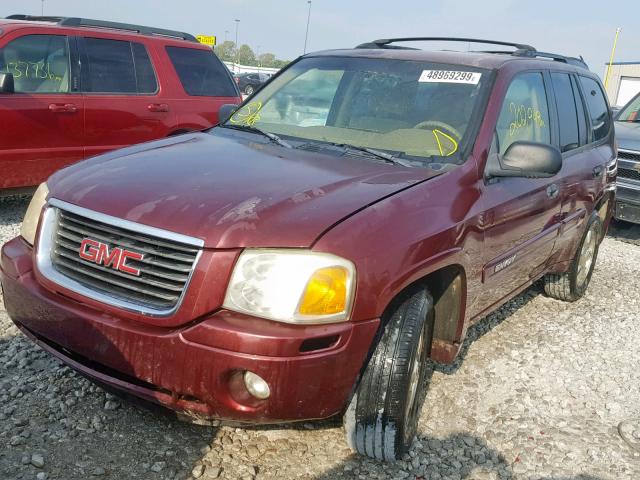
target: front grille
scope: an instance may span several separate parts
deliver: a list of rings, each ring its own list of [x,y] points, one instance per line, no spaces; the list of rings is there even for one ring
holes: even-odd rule
[[[51,264],[55,270],[90,290],[97,291],[109,297],[154,310],[166,312],[177,306],[187,285],[199,252],[199,248],[100,221],[62,209],[58,209],[51,253]],[[85,238],[106,245],[111,252],[114,248],[121,248],[145,255],[141,260],[127,259],[126,266],[139,270],[138,276],[80,258],[81,243]]]
[[[640,171],[639,171],[632,169],[620,167],[618,169],[618,177],[621,177],[631,179],[636,181],[640,181]]]
[[[622,151],[618,150],[618,158],[623,159],[629,160],[636,161],[640,162],[640,152]]]

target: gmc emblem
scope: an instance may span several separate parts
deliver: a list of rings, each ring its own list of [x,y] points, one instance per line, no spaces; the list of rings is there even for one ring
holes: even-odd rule
[[[132,275],[139,276],[141,271],[126,264],[128,259],[140,261],[144,258],[143,254],[126,250],[118,247],[114,247],[110,249],[108,245],[88,238],[82,240],[80,247],[79,255],[82,259]]]

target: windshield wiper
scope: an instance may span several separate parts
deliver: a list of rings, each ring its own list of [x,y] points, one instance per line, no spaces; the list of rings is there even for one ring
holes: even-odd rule
[[[260,129],[253,126],[245,125],[226,124],[222,124],[221,127],[256,133],[264,136],[270,139],[272,142],[277,144],[286,148],[293,148],[291,144],[282,139],[278,136],[270,132],[264,131]]]
[[[408,161],[402,159],[397,155],[390,154],[376,149],[371,149],[371,148],[352,145],[350,144],[342,143],[326,142],[333,146],[343,148],[347,150],[353,150],[361,152],[367,153],[373,156],[384,160],[388,163],[399,165],[407,167],[414,167],[415,165]]]

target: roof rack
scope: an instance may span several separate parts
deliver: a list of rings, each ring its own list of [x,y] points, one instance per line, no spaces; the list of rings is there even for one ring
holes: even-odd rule
[[[451,37],[405,37],[403,38],[397,38],[381,39],[359,45],[355,48],[368,49],[408,48],[405,47],[390,45],[394,43],[420,41],[439,42],[443,41],[448,42],[476,43],[494,45],[514,47],[515,51],[504,51],[500,50],[486,51],[480,53],[509,54],[515,56],[537,58],[535,57],[548,58],[557,61],[588,69],[588,66],[582,57],[568,57],[563,55],[538,51],[537,49],[530,45],[518,43],[482,39]]]
[[[359,45],[355,48],[389,48],[391,43],[422,41],[442,41],[453,42],[476,43],[488,44],[514,47],[519,51],[529,51],[536,52],[535,48],[530,45],[508,42],[480,39],[453,37],[405,37],[403,38],[397,38],[381,39]]]
[[[197,39],[189,33],[171,30],[124,23],[74,17],[42,16],[36,16],[20,14],[14,14],[5,18],[11,20],[52,22],[60,26],[73,27],[92,27],[122,30],[148,35],[153,35],[177,38],[197,43]]]

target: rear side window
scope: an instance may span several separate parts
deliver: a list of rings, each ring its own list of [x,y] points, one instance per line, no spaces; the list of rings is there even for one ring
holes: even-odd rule
[[[69,93],[70,77],[70,67],[67,37],[52,35],[27,35],[9,42],[0,52],[0,71],[13,74],[15,93]]]
[[[555,95],[558,114],[560,134],[560,151],[565,152],[580,147],[580,140],[578,126],[578,116],[574,93],[571,78],[568,74],[558,73],[552,73],[551,77]]]
[[[83,91],[94,93],[148,94],[157,92],[157,82],[153,68],[146,49],[142,44],[116,40],[92,38],[84,38],[83,43],[86,60],[83,64]]]
[[[577,108],[579,129],[580,141],[581,146],[586,145],[589,141],[589,136],[587,126],[586,114],[583,99],[576,78],[571,77],[574,94],[575,103]]]
[[[550,144],[549,111],[544,81],[541,73],[525,73],[515,77],[508,89],[498,121],[496,128],[499,153],[504,154],[511,144],[517,141],[526,141]]]
[[[592,136],[592,141],[596,142],[606,137],[609,132],[611,125],[611,120],[608,107],[602,90],[598,82],[590,78],[580,76],[580,81],[582,85],[591,122]]]
[[[224,65],[215,55],[213,51],[179,47],[167,46],[166,50],[186,93],[191,96],[233,97],[238,96],[235,87]]]
[[[134,57],[137,86],[137,92],[149,94],[155,93],[158,89],[157,81],[151,60],[150,59],[145,46],[139,43],[131,43]]]

